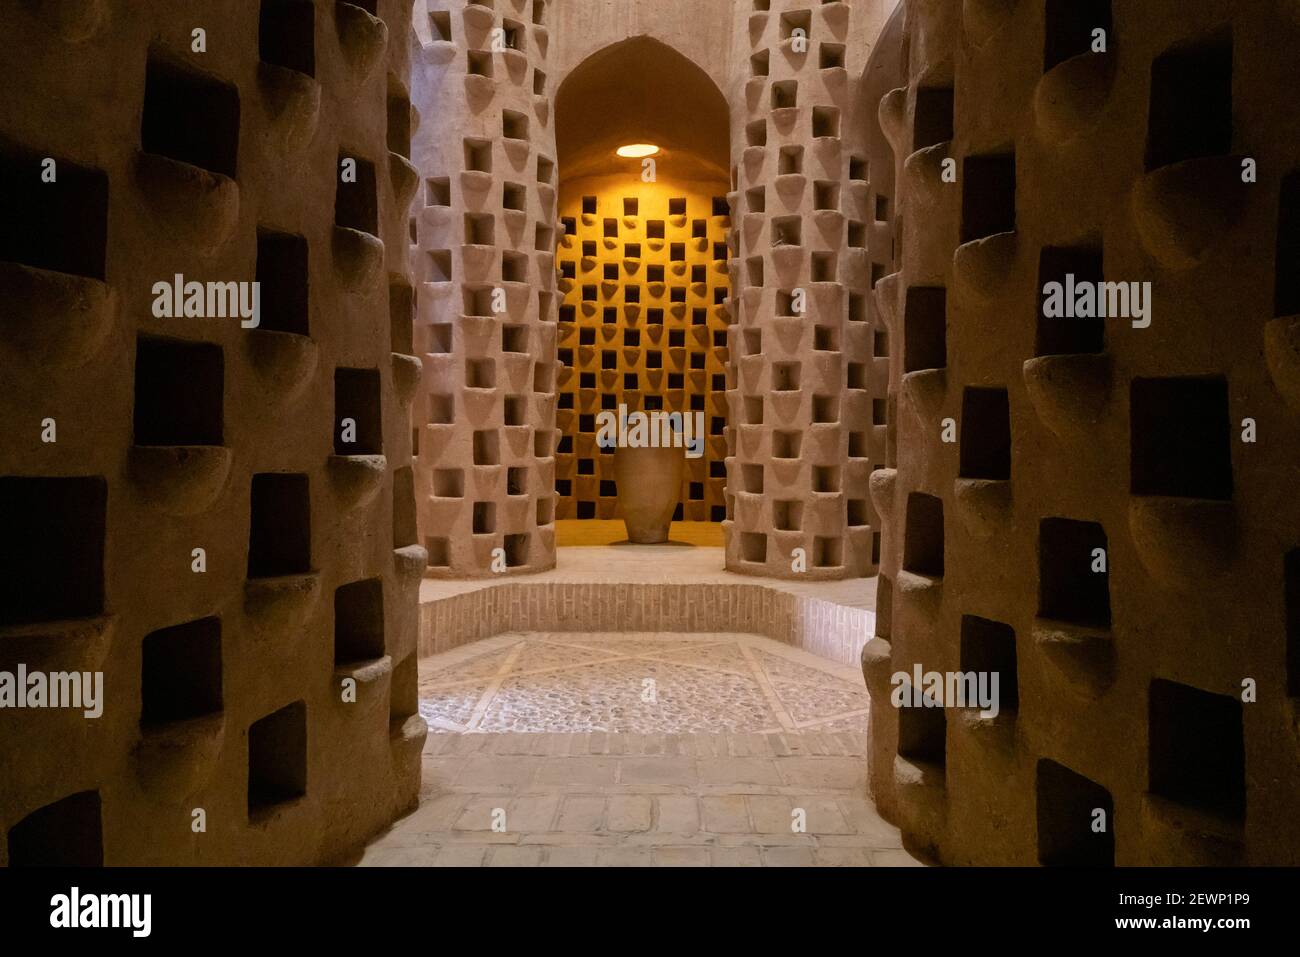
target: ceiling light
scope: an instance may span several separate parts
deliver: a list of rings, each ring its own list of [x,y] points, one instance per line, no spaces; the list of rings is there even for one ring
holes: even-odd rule
[[[628,158],[641,158],[655,155],[660,151],[657,145],[642,143],[623,145],[616,150],[617,156]]]

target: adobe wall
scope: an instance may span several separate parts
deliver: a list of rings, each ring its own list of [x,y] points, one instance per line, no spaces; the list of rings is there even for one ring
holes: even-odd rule
[[[0,33],[0,67],[10,79],[0,93],[0,296],[4,301],[0,355],[0,670],[103,672],[103,715],[90,720],[72,708],[0,712],[0,861],[10,864],[309,864],[335,859],[416,802],[424,724],[416,712],[416,598],[424,556],[415,539],[407,409],[419,363],[410,356],[405,212],[416,182],[406,155],[411,115],[406,94],[408,3],[265,3],[251,16],[244,0],[16,4]],[[238,318],[158,317],[154,284],[179,275],[193,282],[261,282],[260,326],[245,329]],[[195,51],[195,29],[205,30],[206,51]]]
[[[901,270],[876,283],[876,301],[890,333],[892,387],[897,390],[897,459],[871,476],[871,492],[886,531],[880,609],[892,604],[892,625],[864,649],[864,668],[873,698],[872,785],[874,798],[912,840],[952,864],[1295,864],[1300,858],[1297,746],[1297,504],[1292,490],[1298,441],[1296,367],[1299,117],[1276,104],[1298,81],[1295,49],[1300,29],[1292,4],[1224,2],[1007,3],[996,0],[912,0],[901,45],[906,83],[880,99],[880,122],[897,158]],[[891,707],[892,675],[922,671],[1000,672],[1001,714],[989,718],[974,708]],[[1086,282],[1150,282],[1150,317],[1053,319],[1043,308],[1043,287],[1069,275]]]

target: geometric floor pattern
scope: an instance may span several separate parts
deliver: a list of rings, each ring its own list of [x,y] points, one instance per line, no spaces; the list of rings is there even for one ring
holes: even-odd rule
[[[867,791],[867,694],[859,671],[767,639],[745,634],[606,633],[528,633],[498,635],[419,661],[419,708],[432,731],[424,745],[420,805],[369,843],[356,862],[368,866],[655,866],[896,866],[917,864],[895,827],[879,817]]]
[[[632,733],[747,733],[866,732],[869,700],[860,672],[762,637],[747,634],[599,633],[508,633],[420,661],[419,708],[433,732]]]

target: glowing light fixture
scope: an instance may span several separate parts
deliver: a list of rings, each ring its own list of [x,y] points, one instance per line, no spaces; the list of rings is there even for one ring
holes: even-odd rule
[[[640,143],[621,146],[616,150],[617,156],[628,158],[641,158],[656,155],[659,151],[658,145]]]

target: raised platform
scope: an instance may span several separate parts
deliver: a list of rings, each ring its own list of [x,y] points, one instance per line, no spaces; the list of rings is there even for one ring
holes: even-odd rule
[[[722,548],[671,544],[656,546],[615,545],[559,548],[557,568],[531,575],[471,580],[426,579],[421,586],[419,654],[423,657],[506,632],[740,632],[761,635],[834,661],[857,666],[863,645],[874,635],[876,578],[832,582],[803,582],[758,578],[725,571]]]

